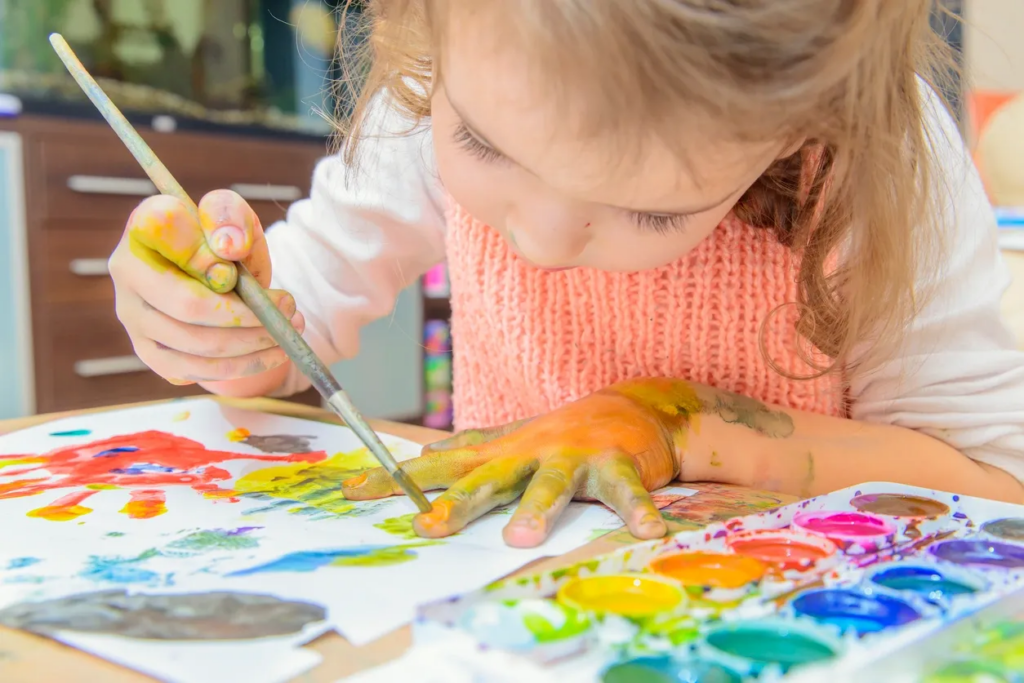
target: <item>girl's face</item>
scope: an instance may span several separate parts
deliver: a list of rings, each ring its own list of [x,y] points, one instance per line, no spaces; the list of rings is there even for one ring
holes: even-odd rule
[[[663,142],[627,126],[614,132],[614,139],[578,135],[573,119],[544,93],[526,60],[513,49],[479,38],[485,33],[477,20],[452,21],[444,52],[443,77],[431,98],[435,150],[441,179],[453,198],[476,218],[500,231],[517,254],[538,268],[553,269],[584,267],[610,271],[637,271],[668,264],[690,251],[719,224],[739,199],[772,162],[796,150],[782,142],[744,143],[728,141],[715,125],[680,112],[679,141],[672,141],[673,148],[687,150],[685,161]],[[624,141],[635,141],[626,161],[615,158]]]

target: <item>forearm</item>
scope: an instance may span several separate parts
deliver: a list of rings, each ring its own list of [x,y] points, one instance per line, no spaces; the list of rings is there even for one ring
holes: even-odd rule
[[[907,429],[779,408],[716,389],[668,380],[653,394],[648,391],[642,400],[661,402],[661,411],[669,406],[666,424],[674,442],[680,477],[687,481],[715,481],[771,490],[806,498],[869,481],[888,481],[1018,503],[1024,502],[1024,486],[1007,472],[974,461],[939,440]]]

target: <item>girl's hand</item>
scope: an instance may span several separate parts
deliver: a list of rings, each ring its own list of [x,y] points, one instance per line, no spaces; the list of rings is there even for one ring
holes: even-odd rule
[[[463,432],[425,448],[422,456],[403,464],[403,468],[424,489],[448,488],[433,504],[433,511],[415,517],[414,530],[423,537],[441,537],[455,533],[491,509],[511,502],[522,494],[522,500],[503,532],[505,542],[514,547],[533,547],[543,542],[572,498],[601,501],[616,511],[634,536],[644,539],[661,537],[667,532],[665,523],[648,492],[671,482],[679,473],[675,443],[679,422],[619,386],[605,389],[545,415],[495,429]],[[353,500],[378,498],[402,493],[387,473],[378,467],[343,483],[343,494]]]
[[[265,288],[270,284],[271,264],[261,224],[249,205],[235,192],[219,189],[204,196],[199,204],[198,223],[181,201],[165,195],[144,199],[129,218],[123,237],[110,259],[109,270],[115,286],[117,315],[132,339],[136,354],[153,370],[176,385],[203,382],[211,390],[239,395],[266,393],[283,382],[287,358],[253,314],[232,291],[238,277],[233,261],[242,261]],[[291,296],[284,291],[271,291],[270,296],[301,333],[305,323]],[[250,378],[225,385],[220,381]]]

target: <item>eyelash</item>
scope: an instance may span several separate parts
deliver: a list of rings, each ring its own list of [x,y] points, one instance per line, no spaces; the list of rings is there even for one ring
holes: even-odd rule
[[[674,230],[682,230],[687,223],[688,215],[684,214],[659,214],[635,212],[630,212],[630,218],[635,225],[646,230],[651,230],[660,234],[664,234]],[[500,152],[484,144],[471,133],[465,125],[460,123],[456,128],[453,135],[454,141],[467,152],[486,163],[504,162],[505,158]]]
[[[493,163],[505,160],[505,158],[501,153],[486,145],[479,140],[467,129],[465,125],[460,123],[456,128],[453,137],[454,141],[466,151],[477,158],[486,163]]]

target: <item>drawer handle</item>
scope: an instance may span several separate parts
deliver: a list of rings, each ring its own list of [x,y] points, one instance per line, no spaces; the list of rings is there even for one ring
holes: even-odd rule
[[[67,187],[73,191],[86,194],[118,195],[125,196],[150,196],[158,193],[157,188],[150,180],[139,178],[125,178],[85,175],[73,175],[68,178]]]
[[[246,200],[263,201],[282,201],[291,202],[302,198],[302,191],[299,187],[287,185],[237,183],[230,186],[229,188]]]
[[[87,378],[135,373],[148,370],[148,366],[135,355],[123,356],[83,360],[74,363],[74,373],[80,377]]]
[[[97,258],[83,258],[70,260],[69,267],[70,272],[78,276],[86,277],[105,276],[109,275],[108,264],[107,259]]]

